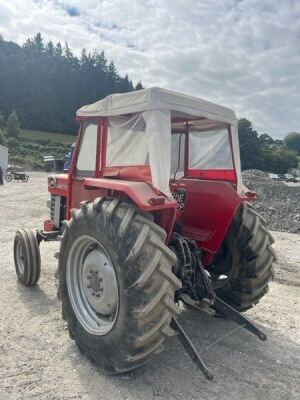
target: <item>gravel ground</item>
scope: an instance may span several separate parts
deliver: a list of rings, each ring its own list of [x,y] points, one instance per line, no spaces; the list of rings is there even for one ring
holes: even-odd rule
[[[255,191],[257,195],[257,199],[255,206],[259,213],[265,218],[269,225],[270,229],[278,231],[284,231],[292,233],[300,233],[300,184],[298,183],[278,182],[270,179],[265,172],[258,170],[247,170],[242,172],[243,178],[243,183],[250,189]]]
[[[145,366],[133,372],[118,376],[106,376],[80,354],[74,342],[69,339],[65,323],[61,318],[61,305],[56,296],[57,284],[54,275],[57,262],[53,255],[58,247],[57,243],[41,244],[42,264],[42,274],[39,284],[34,288],[26,288],[17,283],[13,265],[12,244],[15,230],[19,227],[37,228],[48,215],[46,204],[48,197],[45,174],[31,174],[29,183],[11,183],[0,187],[0,217],[3,222],[0,229],[1,279],[0,304],[0,400],[18,400],[37,399],[41,400],[76,399],[90,400],[107,399],[117,400],[134,399],[165,399],[254,400],[284,400],[299,399],[299,364],[300,342],[299,301],[300,235],[274,232],[276,249],[279,254],[279,261],[276,265],[277,278],[271,285],[269,294],[254,309],[245,313],[262,329],[268,334],[268,342],[262,342],[246,331],[240,331],[217,345],[210,352],[204,353],[204,358],[215,374],[215,380],[208,383],[185,353],[176,337],[168,341],[166,350]],[[192,311],[185,311],[180,319],[190,334],[196,347],[201,350],[218,337],[236,326],[232,323],[219,318],[212,319]]]

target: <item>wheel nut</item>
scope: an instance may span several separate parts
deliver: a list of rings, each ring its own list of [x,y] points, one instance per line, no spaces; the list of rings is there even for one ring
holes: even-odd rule
[[[97,293],[96,296],[97,297],[99,298],[100,297],[100,293]]]
[[[87,286],[88,289],[92,287],[91,286],[89,283]]]
[[[93,292],[90,294],[93,296],[95,296],[95,293]]]
[[[91,275],[88,275],[87,278],[88,279],[90,280],[91,279]]]

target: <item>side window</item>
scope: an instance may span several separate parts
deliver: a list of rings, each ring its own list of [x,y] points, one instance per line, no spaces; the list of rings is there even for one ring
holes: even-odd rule
[[[96,166],[97,137],[98,127],[97,120],[93,119],[94,120],[88,120],[84,122],[83,131],[83,135],[80,149],[77,161],[76,172],[76,176],[81,177],[89,177],[94,175]]]
[[[171,178],[174,179],[179,179],[183,177],[184,175],[184,169],[185,147],[185,134],[183,133],[172,133],[171,138]]]

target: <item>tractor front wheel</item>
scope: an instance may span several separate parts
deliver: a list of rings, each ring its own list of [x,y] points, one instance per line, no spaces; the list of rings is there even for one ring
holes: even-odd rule
[[[41,265],[40,252],[38,242],[36,237],[32,231],[28,229],[19,229],[16,233],[14,241],[14,254],[15,268],[18,280],[25,286],[34,286],[38,282],[40,275]]]
[[[180,312],[174,301],[174,293],[182,285],[172,272],[176,257],[172,251],[165,245],[166,233],[146,215],[142,213],[132,204],[116,199],[98,199],[91,203],[83,203],[80,209],[73,211],[71,220],[66,222],[59,257],[59,281],[62,300],[63,313],[68,323],[69,333],[83,353],[105,370],[112,373],[127,371],[137,367],[162,350],[165,338],[175,333],[170,327],[171,319]]]

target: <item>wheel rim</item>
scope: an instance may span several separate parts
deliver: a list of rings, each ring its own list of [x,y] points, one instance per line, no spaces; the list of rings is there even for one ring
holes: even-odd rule
[[[216,256],[212,269],[208,271],[211,273],[212,281],[214,289],[219,289],[227,285],[231,279],[233,271],[232,272],[233,262],[233,252],[232,243],[226,238]]]
[[[108,254],[102,245],[92,237],[88,236],[81,236],[73,242],[68,255],[66,270],[66,275],[67,287],[70,300],[77,318],[86,331],[94,335],[106,335],[113,327],[117,318],[119,297],[117,280],[113,264]]]
[[[18,240],[16,244],[16,248],[15,252],[16,256],[16,264],[18,271],[21,275],[23,275],[25,270],[24,258],[24,251],[23,246],[20,240]]]

